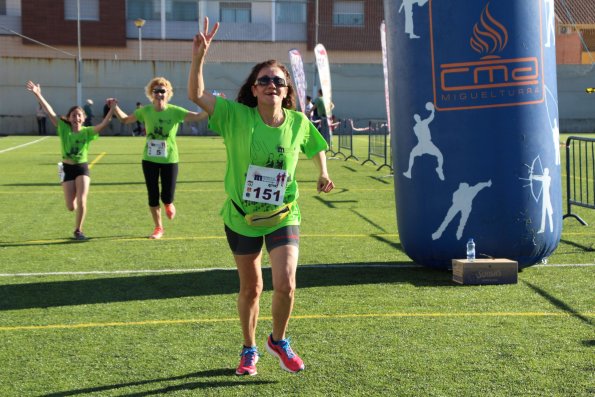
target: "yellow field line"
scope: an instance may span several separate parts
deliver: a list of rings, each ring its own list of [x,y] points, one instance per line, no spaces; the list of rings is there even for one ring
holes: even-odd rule
[[[136,189],[122,189],[114,190],[104,189],[96,186],[93,194],[102,193],[145,193],[144,187]],[[189,189],[181,188],[178,186],[175,192],[205,192],[203,193],[219,192],[224,193],[224,187],[208,189]],[[47,190],[28,190],[15,192],[14,188],[13,190],[0,191],[0,194],[33,194],[54,193],[53,191]],[[371,191],[378,192],[382,191],[389,192],[395,191],[392,189],[349,189],[349,193],[354,192]],[[317,189],[300,188],[300,192],[315,192]],[[102,156],[94,160],[93,164],[99,160]],[[213,182],[211,183],[223,184],[222,180],[221,182]],[[140,179],[139,182],[143,182]]]
[[[375,234],[300,234],[300,237],[305,238],[317,237],[332,238],[361,238],[381,236],[382,237],[398,237],[398,233],[377,233]],[[223,239],[227,238],[223,235],[217,236],[193,236],[171,237],[164,237],[159,240],[166,241],[204,240]],[[4,245],[17,244],[53,244],[73,241],[70,239],[59,239],[51,240],[37,240],[19,241],[0,243],[0,247]],[[89,240],[104,241],[145,241],[155,243],[150,239],[146,237],[128,237],[130,238],[118,237],[113,238],[107,237],[96,237]]]
[[[373,238],[378,237],[395,238],[399,238],[399,233],[383,233],[361,234],[334,234],[324,233],[322,234],[300,234],[300,237],[306,238],[310,238],[314,237],[319,238]],[[209,236],[193,236],[165,237],[161,238],[162,241],[193,241],[206,240],[225,239],[225,235]],[[40,244],[38,245],[60,243],[73,241],[70,239],[56,239],[52,240],[48,239],[46,240],[32,240],[5,242],[0,243],[0,247],[5,246],[9,246],[12,244]],[[145,241],[153,243],[153,241],[144,236],[142,237],[100,237],[90,238],[89,243],[93,240],[97,242],[106,241]],[[583,232],[564,232],[562,236],[573,236],[592,235],[591,231],[587,231]]]
[[[374,318],[426,318],[433,317],[437,318],[472,317],[570,317],[577,314],[574,313],[530,312],[488,312],[432,313],[416,313],[399,312],[395,313],[343,314],[328,315],[324,314],[301,315],[291,316],[295,320],[320,320]],[[51,329],[74,329],[104,327],[119,327],[140,326],[163,325],[193,324],[200,323],[238,322],[237,316],[232,318],[183,319],[173,320],[155,320],[124,322],[102,322],[71,324],[28,325],[15,326],[0,326],[0,331],[50,330]],[[577,313],[585,317],[591,317],[595,316],[595,312]],[[272,321],[272,317],[261,317],[260,320],[268,321]]]
[[[361,234],[334,234],[325,233],[321,234],[300,234],[300,237],[305,238],[373,238],[378,237],[395,238],[399,238],[399,233],[383,233]],[[193,236],[165,237],[161,238],[162,241],[193,241],[206,240],[225,239],[225,235],[209,236]],[[38,245],[60,243],[73,241],[70,239],[59,239],[51,240],[33,240],[17,241],[0,243],[0,247],[4,245],[19,244],[40,244]],[[89,243],[93,240],[98,242],[105,241],[145,241],[155,243],[146,237],[96,237],[90,239]],[[589,231],[584,232],[567,232],[563,233],[563,236],[572,236],[590,235],[593,233]]]
[[[89,165],[90,170],[94,165],[96,163],[102,159],[106,154],[106,152],[101,152]]]

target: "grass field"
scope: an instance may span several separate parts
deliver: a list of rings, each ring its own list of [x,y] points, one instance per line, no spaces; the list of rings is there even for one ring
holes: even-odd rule
[[[296,375],[285,373],[263,347],[271,327],[270,308],[271,284],[268,268],[258,331],[262,355],[256,377],[235,377],[234,371],[239,359],[241,337],[235,304],[238,280],[218,213],[223,198],[224,149],[220,138],[180,137],[181,161],[176,202],[178,213],[174,221],[165,220],[165,237],[156,241],[145,238],[152,231],[140,161],[143,139],[130,137],[103,137],[91,145],[92,181],[85,232],[91,239],[80,244],[70,239],[75,217],[65,209],[56,169],[59,147],[57,138],[19,137],[0,138],[0,197],[4,204],[0,216],[0,396],[236,396],[369,396],[595,396],[594,311],[595,252],[594,239],[595,210],[576,209],[589,226],[583,226],[573,219],[565,219],[561,243],[546,265],[534,266],[521,271],[517,285],[460,286],[453,283],[449,272],[416,267],[401,250],[396,225],[393,186],[388,170],[360,164],[366,157],[366,142],[357,140],[355,147],[360,161],[329,160],[329,169],[337,187],[330,195],[316,195],[314,165],[309,160],[300,162],[301,252],[295,311],[288,330],[294,347],[306,363],[306,371]]]

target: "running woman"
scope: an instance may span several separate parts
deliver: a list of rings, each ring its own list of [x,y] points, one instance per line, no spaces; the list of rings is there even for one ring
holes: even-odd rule
[[[222,136],[227,155],[227,168],[224,183],[227,196],[221,212],[229,246],[235,260],[240,282],[237,304],[243,336],[243,346],[236,375],[257,375],[256,366],[259,356],[255,340],[263,282],[261,265],[263,244],[265,244],[270,258],[274,292],[272,299],[272,331],[266,341],[266,350],[278,359],[282,369],[292,373],[302,371],[305,367],[302,359],[293,351],[286,333],[294,302],[299,245],[300,210],[296,202],[299,194],[295,174],[300,151],[313,160],[318,170],[316,185],[318,192],[330,193],[334,185],[327,172],[325,152],[329,145],[305,114],[295,111],[295,91],[287,68],[278,61],[270,60],[255,65],[240,89],[236,101],[221,98],[204,89],[203,66],[206,54],[219,25],[208,31],[208,18],[205,18],[204,30],[195,36],[193,44],[192,61],[188,84],[188,97],[209,114],[209,128]]]
[[[148,193],[148,204],[155,228],[149,238],[154,239],[160,239],[164,232],[161,213],[160,198],[163,203],[167,217],[171,220],[176,216],[176,210],[174,200],[178,170],[179,154],[176,140],[179,124],[185,122],[197,122],[207,118],[206,112],[197,113],[169,103],[173,95],[172,83],[163,77],[154,77],[145,88],[145,95],[151,101],[150,105],[138,107],[133,114],[128,115],[121,110],[119,106],[115,106],[115,113],[120,121],[125,124],[139,122],[144,123],[146,132],[146,142],[143,153],[142,166]],[[161,178],[161,191],[158,183]]]

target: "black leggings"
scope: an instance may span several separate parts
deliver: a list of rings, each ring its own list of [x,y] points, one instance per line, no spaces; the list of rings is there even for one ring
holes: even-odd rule
[[[161,176],[161,201],[165,204],[173,203],[175,191],[178,172],[178,163],[173,163],[161,164],[143,160],[142,164],[148,195],[148,203],[150,207],[158,207],[159,205],[160,194],[159,187],[159,179]]]

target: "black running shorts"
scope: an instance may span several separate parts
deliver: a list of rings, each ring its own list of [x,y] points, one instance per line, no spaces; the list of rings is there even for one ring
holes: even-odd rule
[[[287,245],[292,245],[299,247],[299,225],[291,225],[289,226],[282,227],[267,235],[258,237],[250,237],[239,234],[233,231],[226,226],[225,229],[228,243],[232,252],[237,255],[252,254],[260,252],[264,241],[268,252],[277,247]]]

